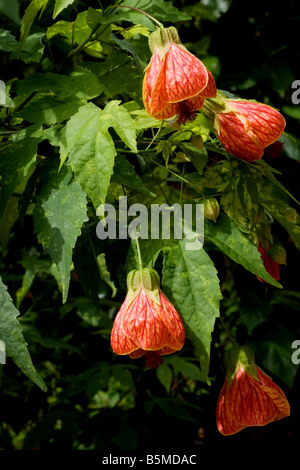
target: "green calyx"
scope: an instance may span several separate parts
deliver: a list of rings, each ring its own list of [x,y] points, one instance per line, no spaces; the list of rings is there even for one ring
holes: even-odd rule
[[[271,258],[272,259],[279,264],[285,264],[286,266],[286,252],[285,248],[281,245],[275,245],[269,250],[268,254]]]
[[[130,271],[127,277],[128,297],[129,305],[139,293],[142,288],[148,297],[155,302],[160,305],[160,298],[159,294],[160,290],[160,279],[158,273],[153,269],[145,268],[141,270],[136,270]]]
[[[225,366],[227,371],[226,375],[227,381],[227,388],[231,385],[238,371],[240,364],[247,374],[254,378],[258,380],[255,363],[255,357],[253,352],[250,347],[245,345],[246,346],[237,346],[225,352],[224,359]]]
[[[180,39],[177,31],[175,27],[164,28],[159,28],[149,36],[149,46],[152,53],[155,51],[159,54],[161,61],[169,49],[172,43],[179,45],[181,45]]]

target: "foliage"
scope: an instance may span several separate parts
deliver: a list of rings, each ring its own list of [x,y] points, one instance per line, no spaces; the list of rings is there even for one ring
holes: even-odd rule
[[[294,42],[292,37],[268,40],[279,20],[272,4],[256,17],[255,2],[250,13],[242,13],[237,1],[178,2],[129,0],[122,3],[72,0],[15,0],[8,3],[0,0],[2,27],[0,31],[1,70],[0,109],[0,237],[2,253],[0,291],[0,339],[7,343],[7,365],[1,366],[4,407],[0,432],[2,449],[64,448],[73,449],[133,449],[147,445],[158,448],[165,434],[157,429],[157,421],[163,418],[168,422],[165,439],[171,446],[202,445],[196,429],[204,427],[209,440],[224,439],[216,435],[214,412],[223,376],[222,353],[231,343],[227,330],[237,339],[252,346],[262,367],[283,384],[293,401],[293,386],[297,387],[297,366],[290,361],[292,343],[300,332],[296,318],[299,308],[298,286],[294,274],[298,267],[300,241],[299,194],[299,112],[290,104],[290,85],[295,78],[294,61],[300,57],[295,45],[286,59],[283,53]],[[211,196],[221,204],[217,221],[205,220],[203,249],[187,250],[185,240],[148,239],[139,240],[144,266],[154,266],[161,275],[163,289],[182,317],[188,337],[183,351],[167,357],[157,371],[146,370],[143,360],[113,356],[109,341],[114,318],[126,294],[126,274],[138,263],[135,240],[100,240],[95,232],[102,215],[98,208],[105,202],[118,206],[119,197],[127,195],[129,206],[139,202],[150,209],[152,204],[191,204],[194,210]],[[153,119],[144,109],[142,94],[143,73],[151,57],[147,39],[157,26],[155,19],[166,26],[175,24],[186,47],[200,59],[214,75],[218,87],[226,93],[265,102],[281,110],[287,122],[283,151],[276,159],[266,153],[257,163],[246,163],[227,153],[201,110],[194,121],[178,127]],[[271,227],[273,241],[286,247],[287,265],[282,265],[279,283],[265,269],[255,243],[257,234],[268,239]],[[288,2],[285,15],[297,24],[296,2]],[[262,47],[255,48],[242,31],[245,25]],[[280,424],[281,437],[296,431]],[[239,25],[233,20],[238,11],[240,18]],[[252,47],[258,55],[246,55]],[[242,432],[250,439],[253,431]]]

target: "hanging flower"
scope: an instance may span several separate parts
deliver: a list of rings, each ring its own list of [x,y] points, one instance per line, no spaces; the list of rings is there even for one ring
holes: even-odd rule
[[[285,120],[279,112],[270,106],[261,103],[250,101],[237,99],[233,100],[220,97],[215,100],[210,98],[206,103],[204,111],[209,116],[213,118],[215,129],[220,140],[228,152],[241,159],[250,162],[256,161],[262,157],[265,148],[276,142],[282,133],[285,127]]]
[[[203,105],[205,98],[216,96],[216,87],[214,79],[212,75],[200,60],[188,51],[181,43],[177,31],[173,26],[169,28],[161,28],[150,35],[149,42],[150,48],[153,53],[150,63],[146,69],[143,85],[143,99],[145,108],[150,115],[159,120],[171,118],[177,115],[179,123],[183,123],[193,120],[196,116],[195,111],[199,110]]]
[[[290,407],[287,398],[283,392],[255,363],[254,355],[251,349],[247,346],[233,348],[225,354],[225,363],[227,371],[225,381],[218,400],[216,417],[218,430],[224,435],[231,435],[236,433],[249,426],[263,426],[271,422],[290,416]]]
[[[128,355],[132,358],[138,358],[145,355],[146,359],[146,366],[156,368],[163,362],[161,356],[173,353],[183,348],[185,337],[185,332],[181,318],[173,306],[160,289],[160,281],[157,272],[153,269],[144,269],[139,271],[134,270],[130,272],[127,279],[128,289],[127,295],[115,319],[111,335],[111,343],[113,351],[117,354],[122,355]]]
[[[264,246],[260,243],[259,242],[258,250],[261,255],[262,260],[265,268],[268,273],[277,281],[280,279],[280,273],[279,266],[278,262],[269,256],[269,250],[266,250]],[[261,282],[265,282],[262,278],[258,277],[258,278]],[[269,248],[270,250],[271,246],[269,243]]]

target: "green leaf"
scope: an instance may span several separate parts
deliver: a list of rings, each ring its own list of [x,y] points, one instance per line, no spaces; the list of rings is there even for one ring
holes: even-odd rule
[[[280,138],[281,142],[282,140],[284,144],[284,151],[290,158],[295,160],[298,161],[300,160],[300,139],[294,135],[288,134],[290,135],[288,135],[284,133]]]
[[[141,94],[142,86],[142,76],[133,58],[124,53],[114,49],[108,56],[106,60],[99,66],[93,68],[93,70],[99,79],[102,92],[105,95],[111,98],[122,93],[130,96],[143,108],[143,103]],[[120,82],[120,75],[122,76],[122,80]]]
[[[288,306],[288,307],[296,310],[300,310],[300,293],[296,291],[293,291],[283,290],[281,291],[274,291],[273,294],[271,302],[272,304],[276,304]]]
[[[0,277],[0,338],[5,344],[7,354],[28,378],[33,381],[36,385],[40,387],[42,391],[46,391],[47,387],[33,365],[22,333],[22,328],[17,318],[19,312],[14,305],[5,285],[3,283]]]
[[[263,165],[264,169],[264,173],[267,180],[268,179],[273,185],[274,186],[278,188],[282,191],[292,199],[299,205],[300,205],[300,203],[288,190],[283,184],[278,181],[274,174],[275,170],[264,162],[263,160],[259,165]],[[266,182],[265,185],[266,187]]]
[[[291,237],[296,247],[300,250],[300,215],[288,204],[289,200],[287,191],[280,185],[268,182],[261,186],[259,193],[261,206],[285,228]]]
[[[29,94],[37,91],[54,95],[60,100],[65,101],[66,106],[69,101],[79,100],[83,102],[96,97],[101,93],[101,88],[98,80],[92,71],[80,66],[75,69],[69,76],[50,73],[38,73],[17,82],[15,86],[16,92],[20,94]]]
[[[218,162],[212,166],[207,169],[203,177],[200,181],[202,186],[206,188],[216,189],[218,191],[223,191],[228,185],[232,186],[238,180],[239,176],[238,163],[234,161],[221,160],[223,161]]]
[[[261,338],[252,346],[260,366],[264,369],[267,374],[271,374],[274,379],[274,375],[286,383],[288,387],[292,388],[298,368],[298,366],[294,364],[291,359],[292,351],[291,346],[295,338],[294,334],[283,326],[276,326],[270,331],[266,331],[263,338]]]
[[[300,250],[300,217],[295,210],[296,218],[296,222],[290,221],[290,211],[291,207],[283,203],[281,200],[276,202],[275,200],[273,201],[269,201],[261,202],[261,204],[287,231],[291,237],[294,243],[298,250]]]
[[[18,25],[19,25],[21,20],[19,14],[19,0],[10,0],[9,2],[6,0],[0,0],[0,12],[5,15]]]
[[[97,254],[103,248],[99,240],[96,235],[96,226],[91,226],[94,228],[88,228],[85,226],[77,240],[73,254],[73,260],[75,271],[86,296],[92,301],[94,305],[98,306],[99,302],[99,297],[101,285],[101,280],[99,268],[96,259]]]
[[[2,249],[2,253],[4,257],[6,254],[7,247],[9,240],[9,236],[12,228],[19,216],[19,196],[11,196],[6,205],[4,211],[0,220],[0,238]],[[23,193],[25,189],[27,183],[30,177],[35,169],[35,165],[32,165],[26,176],[23,177],[18,185],[15,189],[16,194],[18,195]]]
[[[183,241],[173,242],[171,249],[165,252],[163,272],[163,289],[171,301],[174,300],[175,305],[182,317],[187,333],[195,348],[196,353],[199,358],[201,367],[201,371],[205,380],[209,383],[208,374],[209,369],[210,353],[211,334],[214,328],[215,319],[219,316],[219,302],[222,297],[220,290],[219,281],[216,270],[212,261],[207,254],[204,249],[194,250],[185,250]]]
[[[91,103],[81,107],[78,113],[73,116],[62,131],[62,144],[60,149],[61,157],[61,166],[68,157],[69,161],[77,179],[90,198],[96,208],[105,201],[107,191],[113,171],[114,161],[116,153],[114,142],[108,130],[111,126],[127,146],[132,150],[136,152],[136,134],[133,122],[125,108],[119,105],[121,101],[110,101],[103,110]]]
[[[199,174],[202,174],[204,168],[207,163],[208,158],[206,153],[204,153],[205,149],[202,151],[199,149],[190,144],[182,142],[178,144],[182,151],[184,152],[194,165],[197,170]]]
[[[153,0],[150,2],[147,0],[128,0],[120,4],[137,8],[146,12],[161,22],[173,22],[186,21],[192,19],[189,15],[180,11],[169,2],[161,0]],[[114,15],[114,21],[130,21],[135,24],[140,24],[153,31],[157,25],[149,18],[139,12],[130,9],[120,8],[119,12],[119,16]],[[108,16],[107,21],[111,21]]]
[[[61,281],[59,273],[55,264],[50,262],[46,260],[39,259],[34,257],[30,257],[21,261],[20,263],[25,270],[23,278],[21,287],[17,290],[16,295],[16,305],[18,309],[30,289],[33,282],[37,274],[43,272],[52,275],[56,280],[58,285],[60,285]]]
[[[111,181],[125,186],[134,189],[151,197],[155,197],[155,194],[148,190],[136,172],[133,166],[128,161],[124,156],[118,155],[115,157],[114,172],[112,176]]]
[[[56,0],[53,13],[53,19],[55,19],[59,14],[62,10],[66,8],[73,3],[74,3],[74,0]]]
[[[82,104],[79,100],[70,100],[66,102],[49,96],[38,96],[33,99],[20,111],[16,113],[16,116],[20,116],[27,121],[37,124],[44,124],[49,125],[65,121],[75,114]]]
[[[157,127],[160,125],[158,120],[149,115],[145,109],[141,109],[143,110],[138,110],[130,111],[130,114],[137,117],[134,118],[135,124],[135,128],[138,129],[146,129],[152,127]]]
[[[0,50],[4,51],[5,52],[12,52],[17,50],[18,48],[18,42],[12,34],[8,31],[6,31],[2,29],[0,29]]]
[[[101,328],[107,328],[109,331],[112,327],[112,320],[108,318],[107,313],[100,310],[99,306],[95,306],[88,298],[84,297],[76,297],[74,301],[74,305],[76,308],[76,314],[86,323],[94,327]]]
[[[139,34],[148,37],[150,36],[150,32],[149,29],[139,24],[138,25],[134,25],[128,28],[124,28],[113,25],[112,29],[115,30],[120,31],[120,32],[125,39],[129,39],[137,34]]]
[[[280,288],[281,286],[265,269],[259,252],[255,244],[251,240],[250,238],[242,233],[234,222],[227,215],[220,214],[216,223],[205,219],[205,228],[204,232],[206,237],[219,248],[225,254],[230,258],[241,265],[250,272],[260,277],[270,284]]]
[[[73,87],[75,85],[76,92],[76,96],[81,99],[88,100],[95,98],[101,94],[101,87],[99,81],[94,73],[88,69],[80,66],[78,66],[70,75],[72,82]]]
[[[147,50],[148,41],[147,38],[131,38],[130,40],[122,39],[118,39],[112,32],[110,36],[114,43],[115,43],[122,49],[128,51],[136,60],[138,64],[141,71],[145,69],[149,60],[149,53],[145,53]]]
[[[246,326],[248,334],[251,335],[253,330],[259,325],[267,320],[272,310],[272,305],[269,300],[263,298],[259,298],[252,290],[243,292],[239,306],[239,312],[242,323]]]
[[[59,34],[67,38],[71,44],[79,44],[85,40],[91,33],[92,31],[102,19],[102,11],[98,9],[97,10],[89,7],[88,9],[78,14],[74,22],[63,21],[59,21],[47,29],[47,38],[50,39],[56,35]]]
[[[158,379],[165,388],[167,392],[168,394],[173,380],[173,374],[171,369],[167,364],[163,363],[157,370],[156,372],[157,376]]]
[[[45,252],[49,254],[56,265],[61,276],[62,300],[66,301],[69,287],[72,253],[77,238],[80,234],[83,222],[87,220],[86,211],[86,195],[82,190],[78,181],[72,181],[72,173],[69,167],[65,165],[59,173],[55,169],[49,176],[46,184],[41,191],[36,204],[34,212],[34,223],[39,242],[43,245]]]
[[[194,364],[187,360],[179,356],[175,355],[171,356],[169,356],[164,359],[165,363],[171,365],[174,369],[175,374],[180,373],[185,377],[200,381],[203,381],[203,376],[199,367],[195,364]]]
[[[244,165],[239,167],[236,172],[239,178],[227,186],[222,193],[220,202],[223,209],[235,222],[242,232],[252,232],[255,228],[255,219],[259,209],[258,183],[262,179],[262,175],[257,170]]]
[[[287,115],[293,118],[300,120],[300,108],[296,106],[283,106],[282,109],[283,112]]]
[[[106,262],[105,255],[106,254],[102,253],[101,254],[97,256],[97,261],[100,269],[101,275],[102,280],[111,288],[112,292],[111,298],[115,297],[117,290],[114,283],[111,279],[110,274],[107,268]]]
[[[152,398],[144,403],[145,409],[148,414],[150,414],[154,406],[158,405],[165,414],[169,416],[174,417],[177,419],[181,419],[185,421],[196,422],[196,421],[192,416],[192,414],[187,411],[187,407],[194,409],[199,409],[199,407],[181,399],[177,398],[165,397],[167,398],[157,397],[153,396]]]
[[[0,173],[2,176],[2,185],[0,197],[0,218],[2,215],[9,199],[22,179],[27,175],[29,170],[36,160],[38,140],[28,137],[9,145],[2,153],[0,161]]]
[[[29,33],[31,26],[34,21],[36,16],[40,10],[44,10],[48,2],[48,0],[32,0],[31,2],[26,9],[23,17],[21,23],[21,29],[19,49],[20,53],[22,49],[29,34]]]
[[[27,63],[34,62],[39,63],[43,55],[44,50],[44,46],[42,42],[42,38],[46,35],[43,33],[34,33],[26,38],[23,46],[21,51],[12,52],[11,60],[16,59],[20,59]]]

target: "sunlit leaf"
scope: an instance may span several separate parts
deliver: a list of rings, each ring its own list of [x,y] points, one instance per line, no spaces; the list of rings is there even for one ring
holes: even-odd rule
[[[112,127],[127,146],[134,151],[136,151],[135,129],[132,120],[124,107],[120,106],[120,101],[111,101],[103,110],[91,103],[80,108],[78,113],[73,116],[62,131],[61,151],[61,165],[68,158],[77,179],[87,194],[92,200],[95,208],[105,201],[108,186],[113,172],[114,160],[117,153],[111,136],[108,130]]]
[[[72,257],[72,253],[77,238],[80,234],[83,222],[87,220],[86,211],[86,195],[82,190],[78,181],[72,181],[72,171],[65,165],[60,172],[54,170],[40,194],[34,212],[34,218],[35,228],[39,241],[43,246],[45,252],[49,254],[56,265],[61,276],[62,298],[65,303],[68,294]]]

